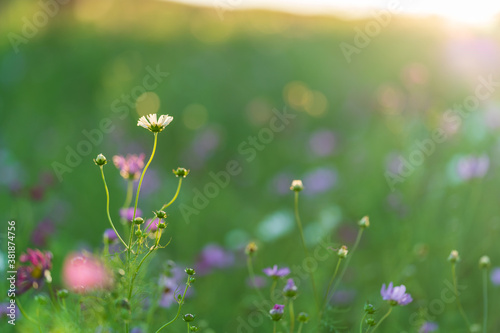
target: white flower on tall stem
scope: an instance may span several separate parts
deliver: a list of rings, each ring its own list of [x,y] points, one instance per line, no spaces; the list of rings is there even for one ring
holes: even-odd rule
[[[154,133],[158,133],[162,131],[173,119],[173,117],[168,115],[161,115],[158,120],[156,114],[149,114],[149,115],[141,117],[138,122],[137,125],[145,128],[149,130]]]

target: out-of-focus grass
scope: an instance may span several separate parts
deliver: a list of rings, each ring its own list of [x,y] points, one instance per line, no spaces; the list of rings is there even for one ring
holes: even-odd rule
[[[321,194],[304,196],[300,204],[305,225],[313,224],[333,208],[337,213],[336,226],[325,235],[337,243],[353,243],[344,230],[363,215],[370,215],[372,226],[368,229],[341,287],[356,292],[345,321],[351,325],[358,323],[365,300],[380,304],[379,289],[383,282],[405,283],[416,301],[392,315],[391,332],[410,329],[409,316],[441,296],[445,280],[451,280],[447,256],[452,248],[460,250],[463,259],[458,267],[460,278],[468,288],[462,295],[464,305],[474,320],[479,322],[480,272],[476,267],[480,255],[489,254],[494,264],[499,259],[495,244],[499,234],[497,177],[498,133],[484,121],[486,108],[498,108],[498,91],[467,118],[458,132],[436,147],[436,151],[392,193],[384,177],[388,156],[395,151],[408,158],[418,140],[428,138],[442,123],[444,112],[475,92],[478,75],[494,74],[495,67],[482,62],[481,53],[471,45],[470,55],[450,51],[455,43],[481,39],[494,47],[483,52],[498,56],[499,35],[451,27],[437,19],[396,18],[347,64],[338,44],[353,41],[355,27],[363,28],[367,21],[350,22],[328,17],[300,17],[270,12],[226,12],[222,22],[212,8],[200,9],[158,2],[115,2],[109,9],[82,1],[64,5],[53,19],[15,53],[5,37],[0,42],[0,105],[2,117],[0,140],[6,166],[16,165],[15,178],[1,178],[4,185],[18,180],[25,189],[35,184],[42,171],[51,171],[53,162],[64,163],[68,146],[74,149],[84,137],[81,131],[95,129],[103,118],[110,118],[115,129],[98,145],[39,201],[11,195],[6,186],[0,194],[3,220],[14,219],[18,222],[18,250],[30,247],[30,232],[44,217],[56,221],[56,231],[46,248],[54,251],[54,280],[59,285],[60,265],[66,253],[83,247],[98,248],[107,225],[103,188],[92,158],[102,151],[109,159],[115,154],[151,152],[152,135],[135,125],[138,117],[134,106],[122,120],[114,110],[112,103],[141,84],[149,66],[171,73],[153,92],[160,98],[159,112],[173,115],[176,119],[159,138],[159,150],[151,168],[158,175],[156,191],[141,198],[139,206],[147,213],[172,197],[177,183],[170,170],[180,165],[191,170],[178,202],[191,205],[194,192],[211,180],[208,173],[223,170],[230,159],[242,160],[243,171],[187,224],[176,206],[170,212],[167,232],[173,243],[156,260],[172,259],[190,266],[203,246],[209,243],[234,245],[236,235],[258,240],[259,222],[276,211],[292,212],[292,194],[276,195],[273,179],[283,171],[290,179],[299,178],[319,167],[334,168],[338,175],[335,187]],[[242,260],[235,267],[197,279],[196,296],[186,307],[206,319],[216,332],[234,331],[252,293],[245,285],[246,271]],[[267,126],[273,110],[286,108],[298,117],[248,164],[238,152],[238,145]],[[296,230],[272,241],[262,243],[256,262],[257,270],[276,263],[293,266],[303,259]],[[452,182],[450,162],[459,154],[488,153],[491,167],[485,178],[457,184]],[[38,9],[36,3],[12,1],[2,7],[1,31],[20,33],[23,16],[31,17]],[[336,140],[335,152],[322,158],[312,155],[309,143],[312,132],[322,129],[334,131]],[[117,212],[124,199],[124,184],[114,166],[108,164],[106,171],[111,192],[112,211]],[[450,304],[435,318],[447,332],[460,332],[461,323],[455,305]],[[311,306],[308,283],[304,284],[295,308],[304,310]],[[204,158],[195,157],[206,135],[217,142]],[[477,61],[475,71],[454,64],[468,56]],[[318,272],[317,280],[326,283],[334,261]],[[413,83],[405,73],[416,68],[425,80]],[[193,103],[202,106],[201,113],[191,112]],[[199,115],[206,115],[206,122],[196,123]],[[301,104],[306,98],[313,98],[313,104]],[[499,309],[492,304],[492,314]]]

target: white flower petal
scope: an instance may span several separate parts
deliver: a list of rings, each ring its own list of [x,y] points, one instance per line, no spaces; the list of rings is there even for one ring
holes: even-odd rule
[[[155,114],[149,114],[147,117],[152,126],[157,125],[158,121],[157,123],[157,115]]]

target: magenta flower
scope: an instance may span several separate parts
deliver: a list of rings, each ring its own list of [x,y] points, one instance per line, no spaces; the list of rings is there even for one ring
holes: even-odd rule
[[[127,154],[127,156],[125,157],[118,155],[113,156],[113,162],[116,167],[120,170],[120,174],[123,178],[127,179],[136,180],[140,177],[141,171],[144,166],[144,162],[145,156],[144,154],[137,155],[133,154]]]
[[[275,278],[279,278],[287,276],[289,273],[290,275],[290,270],[288,267],[284,267],[280,269],[279,269],[277,265],[275,265],[271,268],[267,268],[263,269],[263,271],[267,276]]]
[[[147,219],[144,224],[145,226],[145,232],[149,232],[153,233],[157,231],[160,220],[159,219],[155,217],[154,219]]]
[[[25,265],[18,267],[18,274],[16,283],[17,293],[18,296],[29,290],[31,288],[38,289],[43,283],[46,272],[52,270],[52,255],[49,251],[43,253],[39,250],[27,249],[27,253],[20,254],[20,263],[29,263]]]
[[[428,333],[436,331],[438,329],[438,325],[436,323],[432,322],[424,322],[422,326],[420,327],[419,332],[420,333]]]
[[[105,266],[100,259],[89,254],[83,253],[72,253],[66,257],[63,267],[63,281],[68,288],[75,292],[84,293],[100,289],[105,289],[112,286],[113,282],[111,273]]]
[[[120,217],[130,222],[133,220],[134,214],[134,207],[131,207],[127,208],[121,208],[120,211]],[[136,213],[136,217],[137,217],[142,215],[142,211],[138,208],[137,207]]]
[[[498,268],[494,268],[491,273],[491,280],[494,285],[499,286],[500,284],[500,267],[496,267]]]
[[[384,283],[381,290],[381,295],[383,299],[388,301],[392,305],[399,305],[403,306],[408,304],[413,301],[411,295],[406,293],[406,288],[404,285],[393,287],[392,281],[387,288]]]
[[[117,235],[113,229],[109,228],[110,229],[106,229],[103,235],[103,238],[106,243],[112,243],[118,240],[118,239]]]
[[[276,304],[275,304],[273,308],[269,311],[272,320],[274,321],[278,321],[283,317],[284,311],[284,305]]]

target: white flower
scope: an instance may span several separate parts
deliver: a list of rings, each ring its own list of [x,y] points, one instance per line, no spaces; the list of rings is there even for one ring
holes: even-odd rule
[[[160,132],[173,120],[173,117],[168,115],[161,115],[158,120],[156,114],[149,114],[149,115],[141,117],[138,122],[137,125],[145,128],[155,133]]]

